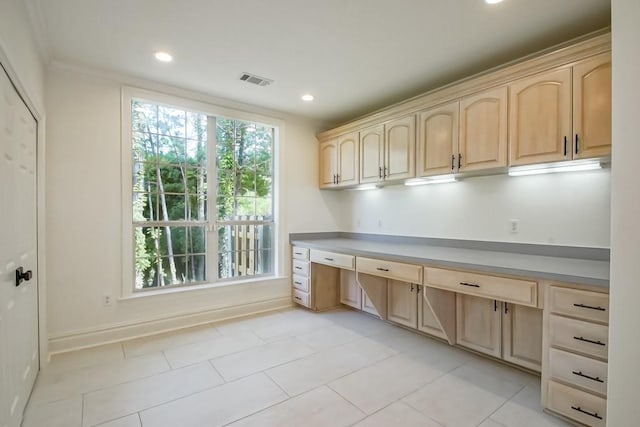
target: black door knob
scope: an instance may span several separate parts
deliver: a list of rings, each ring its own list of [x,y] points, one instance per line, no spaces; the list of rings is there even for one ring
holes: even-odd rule
[[[18,286],[24,281],[28,281],[32,279],[33,274],[31,270],[29,270],[25,272],[23,269],[23,267],[19,267],[16,271],[16,286]]]

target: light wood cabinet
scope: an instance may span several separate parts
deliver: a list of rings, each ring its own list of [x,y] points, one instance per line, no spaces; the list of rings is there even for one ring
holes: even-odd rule
[[[405,326],[416,328],[418,315],[417,302],[417,285],[405,282],[388,279],[388,305],[387,316],[388,320],[392,321]]]
[[[509,109],[510,165],[519,165],[552,162],[571,159],[570,142],[572,129],[571,68],[563,68],[535,75],[518,81],[509,86]]]
[[[383,181],[385,162],[384,125],[379,125],[364,130],[360,132],[360,183],[373,183]]]
[[[339,138],[320,143],[320,165],[319,169],[320,173],[320,188],[335,188],[353,186],[358,184],[359,180],[359,136],[358,132],[353,132],[339,137]]]
[[[391,121],[383,125],[379,125],[368,128],[360,132],[360,183],[373,183],[387,181],[396,181],[410,178],[415,176],[415,115],[405,117]]]
[[[606,156],[611,154],[612,132],[612,72],[611,55],[607,53],[578,63],[573,68],[573,127],[574,131],[573,146],[573,158],[577,159]]]
[[[508,92],[506,86],[487,91],[464,99],[460,101],[460,116],[458,152],[458,162],[459,172],[505,167],[507,166],[507,102]]]
[[[320,176],[319,181],[320,188],[328,188],[336,186],[336,175],[338,174],[337,161],[338,154],[337,145],[337,139],[321,142],[319,146],[319,161],[320,159],[319,172]]]
[[[458,142],[458,124],[459,102],[457,101],[446,105],[430,109],[419,113],[419,118],[417,152],[417,176],[427,176],[453,173],[456,166],[456,158]]]
[[[502,344],[501,322],[502,318],[500,310],[500,303],[494,300],[467,295],[456,294],[456,344],[499,358],[502,354],[501,348]]]
[[[362,290],[362,311],[378,316],[380,316],[380,315],[373,303],[364,290]]]
[[[502,358],[506,361],[512,363],[537,371],[541,371],[542,353],[542,310],[536,308],[506,303],[502,303],[503,320],[502,321]]]
[[[419,123],[417,169],[418,176],[427,176],[507,167],[507,86],[489,90],[448,104],[424,111],[419,114]]]

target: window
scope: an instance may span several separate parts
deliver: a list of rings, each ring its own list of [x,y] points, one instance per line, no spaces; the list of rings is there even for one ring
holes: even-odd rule
[[[132,196],[130,228],[134,291],[204,283],[273,274],[275,263],[274,170],[274,151],[277,129],[272,125],[217,115],[207,111],[182,107],[141,97],[125,97],[125,115],[129,114],[130,121],[124,120],[129,132],[123,129],[123,134],[130,143],[125,144],[131,155],[131,180],[126,182]]]

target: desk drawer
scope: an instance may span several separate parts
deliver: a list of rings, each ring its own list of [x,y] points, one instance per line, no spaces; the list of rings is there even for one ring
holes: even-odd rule
[[[312,249],[310,252],[310,258],[311,262],[332,266],[339,268],[350,270],[354,270],[354,256],[350,255],[343,254],[324,251]]]
[[[609,295],[604,293],[600,293],[553,286],[549,288],[549,309],[551,312],[587,320],[608,323],[609,313]]]
[[[301,290],[294,289],[293,292],[293,301],[298,304],[302,305],[308,308],[310,308],[311,298],[310,300],[310,295],[309,293],[300,291]]]
[[[558,347],[596,357],[601,358],[606,360],[608,355],[608,327],[583,321],[563,317],[551,314],[549,317],[549,342],[551,347]]]
[[[396,262],[362,257],[357,257],[357,271],[364,273],[411,283],[420,284],[422,283],[422,267],[417,265],[408,264]]]
[[[309,249],[307,248],[300,247],[296,246],[295,245],[292,249],[292,258],[296,259],[305,260],[309,260]]]
[[[549,351],[549,360],[550,374],[552,378],[573,384],[591,391],[605,395],[607,391],[607,363],[575,354],[552,348]]]
[[[548,405],[551,410],[591,427],[605,427],[606,423],[606,400],[597,396],[593,395],[553,381],[549,381],[548,386]]]
[[[310,266],[309,262],[295,259],[293,261],[292,270],[294,274],[307,277],[309,276],[309,272]]]
[[[309,292],[309,278],[301,275],[294,274],[292,279],[293,287],[304,292]]]
[[[449,290],[456,292],[509,302],[511,303],[535,307],[537,306],[537,282],[533,281],[493,276],[475,273],[462,272],[451,270],[429,267],[424,267],[424,285],[427,286]]]

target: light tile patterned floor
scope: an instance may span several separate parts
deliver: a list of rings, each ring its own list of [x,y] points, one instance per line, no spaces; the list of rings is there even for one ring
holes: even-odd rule
[[[540,407],[539,378],[394,326],[362,313],[346,310],[319,313],[293,308],[285,310],[221,323],[207,325],[55,356],[46,371],[40,374],[25,416],[23,427],[138,427],[263,426],[436,426],[528,427],[565,426],[564,422],[542,412]]]

